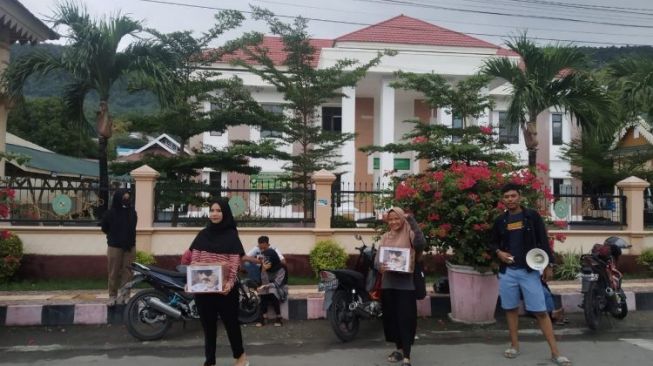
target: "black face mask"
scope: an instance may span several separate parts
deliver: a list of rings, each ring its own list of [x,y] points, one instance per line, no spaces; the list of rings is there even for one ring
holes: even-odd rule
[[[124,199],[123,197],[122,201],[121,201],[123,206],[127,207],[129,206],[131,202],[130,203],[130,199]]]

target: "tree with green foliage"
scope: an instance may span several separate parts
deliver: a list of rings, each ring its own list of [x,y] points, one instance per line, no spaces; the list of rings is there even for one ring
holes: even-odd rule
[[[608,73],[613,79],[612,88],[616,87],[620,89],[619,105],[624,107],[632,113],[631,119],[641,115],[650,123],[653,119],[653,59],[642,57],[633,57],[629,58],[622,58],[609,65],[608,69]]]
[[[355,134],[330,131],[323,129],[320,120],[320,109],[321,105],[334,99],[343,97],[342,88],[355,86],[366,74],[371,67],[378,65],[383,55],[393,55],[392,50],[381,53],[365,63],[350,59],[337,60],[333,66],[319,68],[315,67],[315,48],[310,41],[307,19],[298,16],[291,25],[283,22],[271,12],[261,8],[253,7],[253,18],[266,22],[272,34],[280,38],[284,46],[285,58],[281,65],[276,65],[268,51],[261,44],[241,48],[249,60],[237,60],[236,64],[243,67],[272,85],[284,96],[284,116],[277,130],[283,133],[283,140],[288,144],[297,147],[298,152],[287,158],[288,162],[283,168],[288,174],[290,182],[304,191],[304,212],[309,209],[307,199],[313,173],[322,169],[337,173],[339,167],[345,165],[340,156],[340,150],[344,143],[353,139]],[[262,41],[262,34],[250,34],[245,39]]]
[[[455,162],[464,162],[468,164],[481,161],[493,164],[499,161],[514,161],[513,155],[504,151],[504,145],[493,136],[491,127],[484,127],[472,126],[468,123],[471,118],[477,118],[492,108],[493,102],[483,90],[491,79],[486,75],[475,75],[451,85],[445,78],[437,74],[417,74],[399,72],[397,81],[392,84],[395,88],[418,91],[424,95],[427,104],[433,109],[447,108],[463,120],[463,128],[453,128],[442,125],[424,123],[418,120],[409,120],[404,122],[415,124],[412,130],[403,136],[403,142],[392,143],[384,146],[366,146],[362,150],[369,153],[380,152],[401,153],[415,150],[418,159],[428,160],[430,169],[437,169]]]
[[[99,165],[101,213],[106,210],[108,203],[108,188],[107,142],[111,135],[111,116],[109,110],[110,93],[115,82],[121,78],[139,74],[154,72],[158,70],[144,51],[145,44],[136,41],[122,51],[118,50],[119,44],[127,37],[137,35],[142,29],[141,23],[127,16],[118,13],[108,18],[95,19],[90,16],[84,6],[71,2],[64,2],[59,4],[53,17],[54,27],[63,26],[67,28],[65,36],[69,41],[68,45],[59,55],[46,52],[34,52],[12,62],[5,73],[5,82],[9,94],[15,97],[20,95],[28,77],[32,75],[46,75],[52,72],[65,72],[68,81],[64,88],[63,98],[70,117],[78,123],[77,130],[89,131],[93,130],[84,115],[84,102],[91,91],[95,91],[99,97],[95,129],[99,139]]]
[[[583,53],[572,47],[555,46],[539,47],[524,34],[506,42],[507,47],[520,56],[521,61],[513,60],[507,57],[490,58],[485,61],[483,73],[510,82],[512,88],[510,105],[507,111],[507,119],[510,123],[521,127],[528,154],[528,165],[533,168],[536,164],[538,144],[536,123],[538,115],[552,107],[557,107],[571,114],[577,123],[584,128],[605,132],[607,127],[615,122],[612,111],[613,103],[604,89],[587,70],[587,61]]]
[[[25,99],[12,108],[8,116],[8,131],[29,141],[60,154],[77,157],[97,159],[98,147],[88,134],[75,127],[75,122],[67,118],[66,107],[63,101],[58,97],[47,98]]]
[[[252,98],[248,90],[239,78],[222,79],[219,73],[210,70],[210,65],[225,53],[234,49],[235,45],[227,44],[223,49],[208,51],[209,45],[225,32],[239,26],[244,18],[238,11],[223,11],[215,15],[216,23],[208,32],[198,37],[193,36],[192,31],[181,31],[165,34],[152,30],[148,30],[155,36],[151,44],[152,56],[158,58],[165,67],[160,73],[163,77],[144,77],[139,80],[139,87],[156,91],[163,109],[158,113],[132,119],[132,130],[156,135],[164,133],[177,139],[180,145],[178,154],[170,157],[146,156],[139,162],[113,164],[112,168],[118,172],[125,173],[145,163],[161,173],[159,207],[173,207],[172,225],[177,226],[180,205],[189,204],[200,206],[208,199],[199,193],[207,190],[206,184],[196,178],[203,168],[210,168],[219,172],[237,172],[247,174],[257,174],[261,168],[249,165],[249,158],[286,158],[287,154],[277,151],[278,144],[270,140],[265,140],[259,143],[248,141],[236,141],[224,149],[207,146],[202,146],[186,152],[191,137],[207,132],[225,132],[230,126],[249,125],[269,127],[275,121],[275,116],[268,113]],[[210,105],[209,111],[204,107]]]

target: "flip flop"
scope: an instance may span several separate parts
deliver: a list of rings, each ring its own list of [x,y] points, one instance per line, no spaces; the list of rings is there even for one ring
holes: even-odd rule
[[[404,359],[403,355],[401,352],[397,351],[393,351],[387,358],[388,362],[394,362],[392,363],[403,361]]]
[[[557,356],[559,357],[552,357],[552,362],[559,366],[572,366],[572,362],[566,357],[562,356]]]
[[[513,359],[517,357],[520,353],[519,350],[515,349],[514,347],[510,347],[504,351],[504,357],[511,359]]]

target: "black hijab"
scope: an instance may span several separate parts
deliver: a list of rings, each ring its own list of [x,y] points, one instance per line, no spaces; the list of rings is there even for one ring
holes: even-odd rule
[[[239,238],[235,220],[229,205],[225,200],[216,200],[211,203],[209,207],[218,204],[221,209],[223,217],[222,221],[216,224],[209,222],[208,226],[200,231],[192,243],[189,249],[221,254],[237,254],[241,256],[245,254],[243,246]]]
[[[271,266],[267,271],[272,273],[277,271],[282,267],[280,259],[276,250],[270,248],[265,250],[261,253],[266,259],[270,264]]]

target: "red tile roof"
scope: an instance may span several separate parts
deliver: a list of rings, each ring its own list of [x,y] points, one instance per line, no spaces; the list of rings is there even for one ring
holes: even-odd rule
[[[341,41],[349,41],[383,43],[412,44],[440,46],[474,47],[487,48],[500,48],[497,46],[487,42],[464,34],[440,27],[424,21],[403,15],[401,15],[336,38],[336,42]]]
[[[275,65],[279,66],[284,64],[287,56],[287,54],[284,50],[284,45],[280,37],[265,36],[260,46],[264,48],[268,49],[268,55]],[[310,39],[309,41],[311,45],[315,50],[313,57],[312,66],[316,67],[319,61],[320,53],[322,48],[332,47],[334,42],[333,40],[323,39]],[[222,61],[228,62],[237,59],[241,59],[245,60],[249,63],[256,64],[252,59],[248,61],[248,57],[241,49],[231,54],[225,55],[222,57]]]

